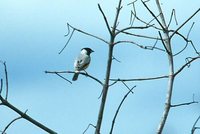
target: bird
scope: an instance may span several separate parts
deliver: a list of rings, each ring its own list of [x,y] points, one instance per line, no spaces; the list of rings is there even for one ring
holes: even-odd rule
[[[74,63],[74,67],[75,71],[73,72],[75,72],[73,77],[72,80],[75,81],[77,80],[79,75],[80,71],[85,71],[86,67],[87,69],[89,65],[91,60],[90,54],[93,52],[94,52],[91,48],[85,47],[86,48],[82,48],[79,55],[78,56],[75,60]]]

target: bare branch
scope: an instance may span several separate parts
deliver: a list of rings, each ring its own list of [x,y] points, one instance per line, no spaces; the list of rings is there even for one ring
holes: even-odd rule
[[[109,86],[113,86],[114,85],[118,82],[120,81],[114,81],[114,82],[109,85]]]
[[[114,23],[112,27],[112,30],[110,36],[109,48],[108,55],[107,65],[105,77],[105,81],[103,85],[101,104],[100,105],[98,117],[96,125],[95,134],[100,134],[101,126],[103,118],[105,105],[107,97],[107,95],[109,87],[109,82],[111,69],[112,63],[113,60],[112,60],[114,45],[116,34],[116,29],[118,21],[118,18],[120,13],[122,0],[119,0],[118,6],[116,12]]]
[[[157,27],[153,24],[150,25],[150,23],[154,20],[156,19],[154,18],[148,22],[146,22],[138,17],[136,11],[135,6],[135,2],[138,0],[135,0],[135,1],[128,4],[129,5],[133,5],[133,11],[131,11],[130,21],[130,25],[132,26],[135,20],[136,19],[147,26],[150,26],[158,30],[163,30]]]
[[[162,75],[164,76],[150,77],[146,78],[142,78],[128,79],[118,79],[120,78],[116,79],[110,79],[110,81],[125,81],[123,82],[128,81],[143,81],[156,80],[170,77],[166,75]]]
[[[2,101],[2,105],[3,105],[9,108],[20,115],[21,117],[22,118],[23,118],[30,122],[36,126],[47,132],[51,134],[58,134],[56,132],[45,126],[39,122],[27,115],[26,112],[23,112],[21,111],[10,103],[5,99],[2,98],[2,96],[0,96],[0,100]]]
[[[72,30],[71,35],[70,32],[70,25],[68,24],[67,23],[68,31],[67,35],[64,36],[68,36],[70,33],[70,35],[64,47],[60,50],[59,54],[61,54],[66,47],[69,43],[75,31],[75,29]]]
[[[109,24],[105,15],[99,3],[98,6],[98,7],[100,11],[103,16],[105,22],[110,35],[112,34]]]
[[[112,56],[112,60],[114,60],[120,63],[121,61],[116,58],[117,57]]]
[[[192,41],[188,39],[189,37],[189,35],[195,23],[193,21],[193,23],[188,32],[187,37],[186,37],[181,34],[177,32],[176,34],[180,36],[181,38],[182,36],[182,40],[183,38],[186,42],[186,43],[182,50],[181,50],[172,56],[176,56],[183,52],[187,47],[189,43],[191,44],[193,49],[194,49],[195,53],[199,54]]]
[[[196,125],[200,119],[200,116],[199,116],[194,123],[191,131],[191,134],[195,134],[194,133],[196,129],[200,129],[200,127],[196,127]]]
[[[143,49],[150,50],[155,50],[153,49],[159,50],[164,52],[166,51],[160,48],[156,47],[157,41],[155,42],[153,46],[144,46],[132,41],[118,41],[114,43],[115,45],[118,44],[127,43],[137,45],[135,46],[139,47]]]
[[[135,86],[131,88],[129,88],[129,86],[123,81],[121,81],[126,88],[130,91],[131,91],[132,95],[133,94],[132,89],[136,87],[137,86]]]
[[[73,29],[71,35],[70,33],[70,36],[67,41],[67,42],[64,47],[63,47],[59,53],[60,55],[66,47],[70,41],[75,31],[77,31],[78,32],[86,35],[94,38],[104,42],[104,43],[109,44],[107,41],[102,38],[99,37],[84,31],[74,27],[68,23],[67,24],[68,28],[68,32],[66,36],[68,36],[69,34],[69,29],[72,28]]]
[[[7,101],[8,95],[8,76],[6,63],[5,61],[3,64],[4,65],[4,69],[6,81],[6,94],[5,98]]]
[[[169,27],[171,23],[173,16],[174,14],[175,21],[177,26],[178,24],[178,22],[177,22],[175,9],[173,9],[171,15],[170,20],[167,27]]]
[[[142,2],[145,7],[156,20],[163,30],[166,30],[158,19],[156,15],[151,11],[144,1],[142,1]]]
[[[110,81],[114,81],[114,83],[112,84],[114,84],[119,81],[125,81],[123,82],[130,81],[142,81],[157,80],[167,78],[169,78],[169,75],[164,75],[162,76],[150,77],[144,78],[140,78],[126,79],[119,79],[121,78],[115,79],[110,79]],[[174,77],[178,75],[183,69],[196,60],[200,58],[200,56],[199,56],[192,58],[190,56],[190,60],[187,62],[174,73]]]
[[[0,91],[0,95],[1,95],[3,88],[3,79],[1,79]]]
[[[55,74],[59,76],[61,78],[65,80],[71,84],[72,84],[72,82],[61,75],[59,73],[55,72]]]
[[[70,73],[76,73],[73,71],[45,71],[45,73],[54,74],[55,74],[62,78],[70,83],[72,82],[70,81],[59,74]],[[83,72],[79,72],[79,74],[83,75],[90,78],[94,80],[100,84],[103,85],[103,83],[99,80],[96,78],[92,76],[87,73]]]
[[[95,128],[96,128],[96,126],[90,123],[84,131],[83,134],[87,133],[86,132],[89,128],[91,126]]]
[[[171,107],[177,107],[181,106],[190,105],[195,103],[199,103],[197,101],[193,101],[191,102],[183,103],[179,104],[171,105]]]
[[[141,35],[128,32],[123,31],[122,33],[132,36],[138,37],[139,38],[143,38],[155,40],[161,40],[161,39],[157,37],[153,37],[145,35]]]
[[[146,29],[152,27],[154,25],[149,25],[145,26],[141,26],[133,27],[134,26],[123,28],[125,29],[117,30],[116,35],[117,35],[124,32],[128,30],[137,29]]]
[[[191,60],[187,61],[178,71],[177,70],[175,74],[174,72],[174,76],[177,76],[183,69],[189,65],[194,61],[200,58],[200,56],[199,56],[192,58],[190,57]]]
[[[200,7],[196,12],[189,17],[185,22],[176,29],[174,33],[171,34],[173,35],[170,35],[170,38],[172,38],[176,33],[178,31],[189,21],[200,11]]]
[[[21,115],[20,117],[18,117],[14,119],[6,126],[2,132],[2,134],[5,134],[7,129],[12,125],[10,124],[12,124],[16,121],[20,119],[22,119]]]
[[[131,27],[132,26],[136,18],[136,12],[135,3],[137,0],[134,1],[130,3],[126,5],[129,5],[127,6],[132,5],[133,7],[133,11],[131,11],[130,22]],[[133,16],[134,16],[134,17],[133,18]]]
[[[123,85],[124,83],[127,88],[130,89],[128,92],[127,92],[121,101],[116,111],[113,119],[112,122],[110,133],[111,134],[113,133],[114,125],[115,125],[115,121],[119,112],[120,109],[123,103],[127,97],[130,93],[134,93],[133,92],[132,90],[137,86],[135,86],[132,88],[131,89],[129,87],[127,87],[127,86],[123,81]]]

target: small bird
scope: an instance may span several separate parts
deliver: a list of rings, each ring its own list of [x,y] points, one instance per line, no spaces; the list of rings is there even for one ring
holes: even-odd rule
[[[93,51],[94,52],[91,48],[82,48],[80,53],[79,55],[75,60],[74,64],[75,72],[73,77],[72,80],[75,81],[78,79],[79,73],[79,72],[83,70],[85,71],[85,69],[89,66],[91,59],[90,55]]]

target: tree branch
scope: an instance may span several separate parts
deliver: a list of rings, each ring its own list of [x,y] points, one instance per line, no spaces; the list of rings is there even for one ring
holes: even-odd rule
[[[189,21],[200,11],[200,7],[196,12],[191,15],[185,22],[176,29],[174,33],[171,34],[173,35],[170,35],[170,40],[176,33],[177,32]]]
[[[181,106],[190,105],[196,103],[198,103],[198,101],[195,101],[194,97],[194,93],[193,95],[193,100],[190,102],[177,104],[175,105],[171,105],[171,107],[177,107]]]
[[[0,91],[0,95],[1,95],[3,88],[3,79],[1,79]]]
[[[174,76],[177,76],[183,69],[189,65],[194,61],[200,58],[200,56],[196,56],[198,57],[191,58],[191,60],[190,60],[183,65],[178,71],[177,70],[175,74],[174,72]]]
[[[132,36],[140,38],[152,39],[153,40],[161,40],[161,39],[157,37],[153,37],[146,35],[141,35],[128,32],[122,31],[122,33]]]
[[[149,25],[145,26],[141,26],[135,27],[134,26],[123,28],[125,29],[117,30],[116,35],[117,35],[124,32],[128,30],[135,29],[146,29],[151,27],[153,25]]]
[[[75,31],[75,29],[73,29],[64,47],[60,50],[59,54],[61,54],[66,47],[69,43]],[[65,36],[68,36],[70,32],[69,29],[69,24],[67,24],[68,26],[68,34]]]
[[[118,41],[114,43],[116,44],[114,45],[119,44],[123,44],[127,43],[135,45],[138,47],[142,48],[143,49],[150,50],[154,50],[154,49],[165,52],[165,50],[160,48],[156,47],[157,41],[155,42],[153,46],[144,46],[137,43],[133,41]]]
[[[109,44],[109,42],[108,42],[102,38],[99,37],[84,31],[74,27],[68,23],[67,24],[68,28],[68,32],[66,36],[69,36],[68,40],[67,41],[67,42],[64,47],[60,50],[59,54],[61,54],[66,47],[70,41],[72,37],[75,32],[76,31],[85,35],[92,37],[101,41],[107,44]],[[70,37],[69,35],[70,31],[69,33],[69,29],[72,28],[73,29],[71,34],[70,35]]]
[[[5,134],[7,129],[9,128],[10,125],[11,127],[11,123],[12,124],[16,121],[20,119],[22,119],[21,115],[20,117],[18,117],[14,119],[6,126],[2,132],[2,134]]]
[[[156,15],[151,11],[144,1],[142,1],[142,2],[145,7],[154,18],[158,23],[161,27],[163,29],[165,29],[162,24],[158,19]]]
[[[163,75],[161,76],[151,77],[143,78],[139,78],[125,79],[119,79],[121,78],[115,79],[110,79],[110,81],[115,81],[110,85],[112,85],[118,82],[119,81],[124,81],[122,82],[131,81],[142,81],[157,80],[162,79],[169,78],[169,75]],[[198,57],[191,58],[189,59],[192,59],[187,62],[182,66],[174,73],[174,77],[176,77],[181,71],[182,73],[182,70],[196,60],[200,58],[200,56],[196,56]]]
[[[95,128],[96,128],[96,126],[90,123],[84,131],[83,134],[87,133],[86,132],[89,128],[91,126]]]
[[[132,95],[133,93],[132,91],[133,89],[134,88],[137,86],[133,86],[131,89],[124,81],[121,81],[126,88],[130,91],[131,91]]]
[[[72,84],[72,82],[59,74],[63,74],[70,73],[74,74],[76,72],[72,71],[45,71],[45,73],[54,74],[55,74],[62,78],[68,82]],[[100,84],[103,85],[103,83],[99,80],[91,75],[87,74],[89,73],[79,72],[79,74],[83,75],[90,78],[94,80]]]
[[[6,63],[5,61],[3,64],[4,65],[4,69],[6,81],[6,93],[5,98],[7,101],[8,95],[8,76]],[[3,85],[3,84],[2,83],[2,85]]]
[[[6,106],[17,113],[23,118],[35,125],[45,131],[51,134],[58,134],[56,132],[45,126],[39,122],[35,120],[29,116],[25,113],[21,111],[10,103],[5,99],[1,96],[0,97],[1,102],[2,100],[2,105]]]
[[[119,79],[121,78],[115,79],[110,79],[110,81],[125,81],[123,82],[130,81],[146,81],[153,80],[157,80],[165,78],[168,78],[170,76],[166,75],[162,75],[164,76],[150,77],[144,78],[140,78],[126,79]]]
[[[112,121],[111,129],[110,130],[110,134],[114,133],[113,132],[114,127],[116,118],[117,118],[119,111],[123,103],[127,97],[130,93],[134,93],[133,92],[132,90],[137,86],[135,86],[129,90],[124,96],[119,105],[115,113],[114,117]],[[126,87],[128,86],[126,85],[125,85]],[[128,89],[129,89],[129,88],[128,87]]]
[[[191,131],[191,134],[195,134],[194,133],[196,129],[200,129],[200,127],[196,127],[196,125],[200,119],[200,116],[199,116],[194,123]]]
[[[157,134],[161,134],[165,125],[167,118],[169,114],[171,102],[172,96],[173,86],[175,77],[174,74],[174,67],[173,54],[171,46],[171,38],[169,36],[169,32],[168,27],[166,23],[164,15],[162,11],[162,9],[160,5],[160,1],[158,0],[156,0],[156,3],[160,16],[161,23],[160,24],[157,18],[155,18],[162,28],[162,30],[164,38],[162,41],[163,41],[163,45],[165,46],[167,53],[169,65],[169,77],[168,81],[167,94],[166,98],[165,107],[163,113],[163,115],[160,122],[158,126],[157,133]],[[151,13],[152,15],[154,14],[152,13]]]
[[[105,81],[103,85],[101,105],[100,106],[97,122],[96,127],[95,134],[100,134],[101,126],[103,118],[105,105],[107,97],[107,95],[109,87],[109,82],[111,69],[112,63],[113,60],[112,60],[114,45],[116,34],[116,29],[118,21],[119,13],[120,13],[122,0],[119,0],[118,6],[116,12],[116,14],[114,22],[111,33],[110,32],[110,36],[109,49],[108,54],[107,67],[105,77]]]
[[[178,24],[178,22],[177,22],[175,9],[173,9],[171,15],[170,20],[167,27],[169,27],[171,23],[173,16],[174,14],[175,21],[177,26]]]
[[[109,24],[105,15],[99,3],[98,6],[98,7],[101,13],[102,14],[107,27],[107,29],[109,32],[109,34],[112,34]]]

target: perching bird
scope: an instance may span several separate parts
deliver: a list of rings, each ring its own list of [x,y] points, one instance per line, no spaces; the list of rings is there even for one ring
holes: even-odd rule
[[[90,55],[93,51],[94,52],[91,48],[82,48],[80,53],[79,55],[75,60],[74,64],[75,72],[73,77],[72,80],[75,81],[78,79],[79,72],[83,70],[85,71],[85,69],[89,66],[91,59]]]

